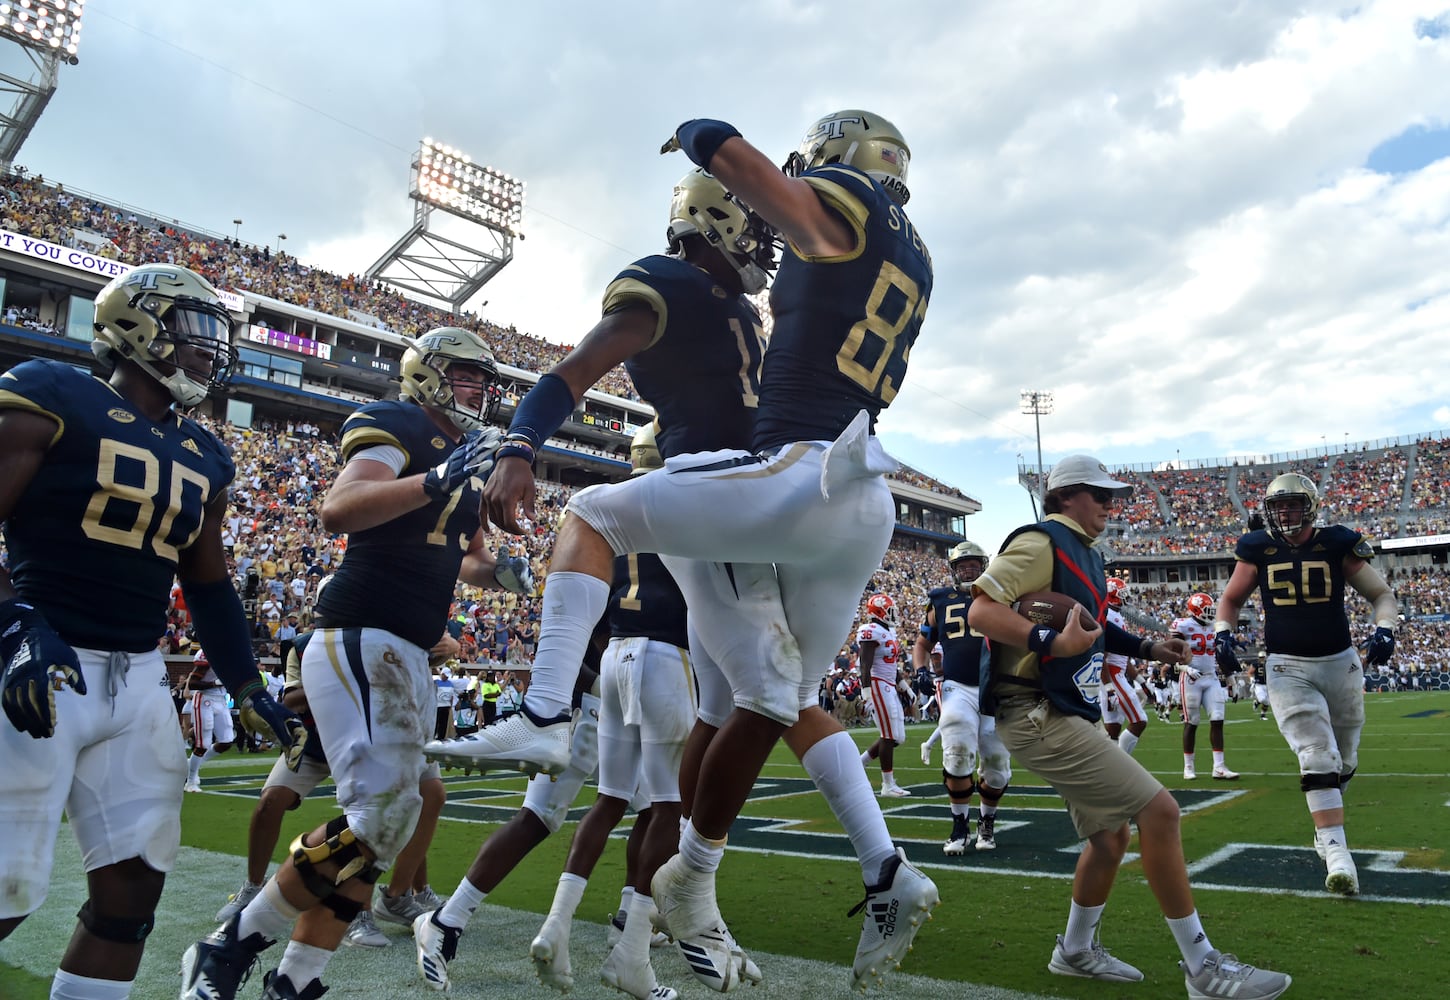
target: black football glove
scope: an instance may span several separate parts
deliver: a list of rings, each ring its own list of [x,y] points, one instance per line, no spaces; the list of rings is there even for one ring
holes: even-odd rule
[[[1395,637],[1392,629],[1384,626],[1379,626],[1369,641],[1366,656],[1366,665],[1373,666],[1383,665],[1387,663],[1393,654],[1395,647]]]
[[[525,597],[532,593],[534,588],[534,581],[529,560],[525,557],[510,557],[505,550],[498,554],[494,575],[495,580],[499,586],[506,590]]]
[[[309,735],[302,721],[297,715],[281,705],[264,689],[253,693],[243,701],[243,706],[255,713],[272,732],[285,749],[286,766],[294,772],[298,770]]]
[[[4,670],[0,683],[4,713],[15,728],[36,739],[52,737],[57,723],[55,693],[64,683],[83,696],[87,689],[78,659],[73,649],[60,638],[34,607],[15,598],[0,604],[0,662]]]
[[[1222,630],[1216,633],[1214,643],[1216,661],[1220,671],[1227,676],[1239,671],[1240,667],[1234,648],[1234,642],[1231,631]]]
[[[486,480],[493,467],[496,452],[503,441],[503,430],[490,426],[467,432],[448,458],[427,472],[423,484],[425,492],[435,500],[445,500],[470,478],[475,477]]]

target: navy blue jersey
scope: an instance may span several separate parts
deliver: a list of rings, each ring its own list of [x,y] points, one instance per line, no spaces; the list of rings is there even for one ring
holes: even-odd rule
[[[932,283],[931,258],[910,220],[878,184],[857,168],[832,164],[802,175],[828,207],[839,213],[856,233],[857,248],[845,256],[808,258],[789,245],[771,289],[773,326],[762,377],[762,402],[756,418],[755,448],[760,451],[800,440],[834,440],[863,408],[873,419],[890,403],[905,380],[910,352],[924,319]]]
[[[989,654],[985,637],[972,631],[967,624],[967,615],[972,602],[969,588],[964,591],[954,586],[931,589],[928,594],[928,606],[934,613],[934,623],[925,630],[929,644],[942,643],[943,679],[979,688],[983,670],[989,669]]]
[[[641,259],[619,273],[605,292],[605,313],[639,303],[647,304],[656,314],[656,332],[650,346],[624,362],[637,391],[657,412],[656,443],[663,457],[723,449],[747,449],[751,444],[765,340],[758,313],[746,297],[728,291],[701,269],[678,258],[657,255]]]
[[[1349,555],[1367,561],[1373,558],[1373,549],[1360,533],[1342,524],[1315,529],[1308,540],[1300,546],[1292,546],[1260,529],[1240,537],[1235,550],[1236,559],[1255,565],[1265,620],[1265,644],[1268,652],[1302,656],[1325,656],[1341,653],[1352,645],[1348,618],[1344,608],[1345,580],[1343,564]]]
[[[687,649],[686,604],[678,586],[656,554],[630,554],[614,558],[613,581],[607,612],[611,638],[645,637]]]
[[[0,378],[0,408],[22,409],[50,417],[59,425],[44,460],[4,526],[15,591],[39,609],[59,635],[72,646],[139,653],[155,649],[166,628],[166,615],[180,550],[191,546],[200,532],[206,506],[226,491],[235,470],[224,444],[199,424],[174,412],[155,424],[107,383],[57,361],[33,360],[19,365]]]
[[[432,647],[442,635],[463,558],[480,526],[482,482],[475,478],[463,484],[446,500],[432,500],[424,506],[378,526],[349,534],[345,557],[317,603],[323,628],[368,627],[384,629],[426,650]],[[422,407],[410,401],[380,401],[360,407],[343,424],[340,449],[343,463],[370,446],[390,445],[403,451],[407,462],[398,479],[422,473],[446,459],[455,448]]]

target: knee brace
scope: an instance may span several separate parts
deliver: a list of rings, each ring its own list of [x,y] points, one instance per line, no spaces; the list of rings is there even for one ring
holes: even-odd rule
[[[1341,785],[1341,777],[1336,773],[1309,773],[1301,775],[1301,791],[1308,792],[1318,789],[1339,789]]]
[[[325,828],[323,842],[315,846],[306,846],[300,834],[290,845],[292,861],[306,889],[336,913],[337,907],[329,903],[340,885],[354,877],[367,884],[375,884],[383,871],[363,855],[361,845],[349,827],[346,816],[339,816],[330,821]],[[336,876],[327,876],[317,870],[316,865],[329,861],[339,866]]]
[[[1326,775],[1334,780],[1337,786],[1340,771],[1344,763],[1340,755],[1325,745],[1302,750],[1298,756],[1300,770],[1302,775]]]
[[[995,805],[1005,794],[1008,786],[1005,782],[1001,788],[996,788],[979,781],[978,786],[978,792],[984,804],[991,805]]]
[[[100,939],[125,944],[140,943],[150,934],[154,927],[154,912],[140,918],[125,918],[98,914],[94,911],[91,900],[87,899],[77,913],[77,919],[90,934]]]
[[[957,802],[968,802],[977,789],[976,780],[970,775],[953,775],[944,769],[942,772],[943,784],[950,800]],[[953,782],[961,783],[965,781],[966,785],[965,789],[953,789]]]
[[[970,777],[975,770],[977,754],[967,747],[960,745],[948,745],[943,743],[943,766],[944,772],[952,776],[961,777]]]
[[[1351,768],[1348,772],[1339,774],[1339,786],[1342,790],[1347,785],[1357,772],[1357,767],[1355,768]]]

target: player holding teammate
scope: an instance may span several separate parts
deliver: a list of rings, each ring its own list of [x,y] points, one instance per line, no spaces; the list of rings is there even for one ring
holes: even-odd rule
[[[881,736],[860,756],[864,766],[879,757],[882,777],[880,795],[884,797],[908,797],[911,793],[897,783],[894,774],[894,749],[905,740],[905,729],[901,699],[898,690],[900,650],[897,634],[899,620],[894,600],[888,595],[879,593],[868,598],[865,605],[867,619],[856,633],[861,669],[870,679],[871,700]]]
[[[1188,616],[1174,621],[1171,626],[1172,634],[1188,643],[1191,659],[1189,663],[1179,666],[1180,702],[1183,714],[1183,729],[1184,779],[1196,779],[1195,750],[1197,729],[1202,716],[1206,714],[1210,722],[1210,737],[1213,759],[1212,778],[1216,780],[1236,780],[1241,776],[1226,767],[1224,734],[1225,694],[1216,672],[1213,629],[1214,601],[1207,593],[1194,593],[1186,602]]]
[[[1302,787],[1315,829],[1315,845],[1327,865],[1326,890],[1351,896],[1359,892],[1358,872],[1345,840],[1343,790],[1356,771],[1364,713],[1363,672],[1345,609],[1345,586],[1351,586],[1372,604],[1376,629],[1370,640],[1365,663],[1384,665],[1395,651],[1396,597],[1372,565],[1373,547],[1358,531],[1342,525],[1315,526],[1320,500],[1318,488],[1304,475],[1289,472],[1273,479],[1266,492],[1264,506],[1267,528],[1248,532],[1236,544],[1236,567],[1219,602],[1214,626],[1218,663],[1226,674],[1238,670],[1232,632],[1242,606],[1257,584],[1264,611],[1267,693],[1278,728],[1298,758]]]
[[[521,559],[499,561],[484,547],[479,515],[481,488],[501,432],[486,425],[501,398],[492,353],[477,333],[448,326],[428,332],[411,345],[402,359],[402,399],[366,404],[342,425],[343,469],[323,499],[320,514],[324,529],[349,535],[348,554],[317,601],[318,626],[302,657],[302,683],[335,780],[342,815],[294,840],[292,855],[241,912],[188,950],[183,960],[182,1000],[231,1000],[260,953],[297,924],[278,968],[263,977],[266,1000],[314,1000],[325,990],[319,979],[348,927],[369,901],[373,885],[413,834],[422,805],[419,787],[434,698],[428,660],[458,581],[527,593],[528,565]],[[408,588],[391,586],[403,566],[412,576]]]
[[[0,569],[0,663],[6,724],[0,724],[0,885],[0,940],[45,901],[63,811],[85,859],[89,894],[52,985],[52,997],[128,997],[164,883],[178,853],[185,761],[158,641],[175,578],[179,578],[198,636],[211,653],[211,664],[240,704],[256,710],[288,745],[297,740],[301,725],[267,695],[255,666],[249,628],[228,573],[220,537],[234,464],[219,439],[180,412],[224,387],[233,357],[230,318],[215,289],[198,274],[178,266],[148,263],[112,281],[96,296],[94,352],[110,377],[104,382],[57,361],[29,360],[0,377],[0,511],[10,555],[10,572]]]
[[[983,636],[969,628],[967,620],[972,601],[971,587],[990,563],[985,551],[966,539],[950,548],[947,558],[953,585],[929,591],[925,617],[913,651],[913,659],[923,664],[936,643],[942,651],[942,678],[939,683],[941,710],[939,729],[943,750],[943,782],[950,800],[953,828],[942,850],[948,856],[962,856],[971,838],[970,806],[973,793],[981,795],[981,813],[975,849],[995,850],[995,819],[1000,801],[1012,777],[1010,755],[996,734],[995,718],[980,709],[980,689],[984,670],[990,667],[988,648]]]

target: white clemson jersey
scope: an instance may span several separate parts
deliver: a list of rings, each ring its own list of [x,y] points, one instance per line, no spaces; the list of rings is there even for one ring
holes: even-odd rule
[[[1188,643],[1192,659],[1188,666],[1204,674],[1213,674],[1216,668],[1213,627],[1209,624],[1203,624],[1190,616],[1173,621],[1171,629],[1173,633],[1184,637]]]
[[[900,651],[895,630],[886,627],[874,621],[861,625],[856,637],[857,645],[868,642],[878,643],[878,647],[871,668],[871,678],[889,681],[893,686],[897,682]]]
[[[204,655],[200,651],[193,659],[190,682],[193,686],[199,685],[203,686],[220,685],[220,680]]]
[[[1109,667],[1116,668],[1120,673],[1127,665],[1128,657],[1122,654],[1109,653],[1105,654],[1105,661]],[[1106,621],[1126,630],[1126,622],[1122,614],[1118,610],[1109,608],[1106,615]]]

